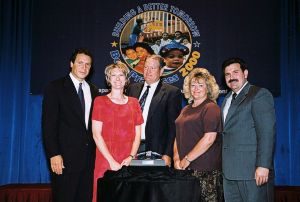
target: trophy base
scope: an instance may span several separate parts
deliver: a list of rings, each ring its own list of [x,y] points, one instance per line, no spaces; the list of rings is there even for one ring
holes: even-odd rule
[[[161,159],[152,159],[154,160],[150,159],[140,160],[133,159],[130,164],[130,166],[166,166],[165,163],[165,161]]]

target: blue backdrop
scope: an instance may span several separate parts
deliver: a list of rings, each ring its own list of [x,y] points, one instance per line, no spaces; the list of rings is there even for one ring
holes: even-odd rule
[[[41,138],[41,106],[42,96],[38,95],[30,95],[30,89],[32,36],[32,20],[33,0],[21,1],[23,0],[0,0],[0,95],[0,185],[14,183],[45,183],[49,182],[49,175]],[[300,5],[299,0],[280,0],[280,13],[278,13],[280,26],[280,69],[281,79],[275,82],[281,83],[281,96],[275,98],[276,113],[277,119],[277,135],[275,159],[276,185],[300,185],[300,116],[298,112],[300,111],[300,95],[299,91],[300,81],[299,56],[300,40],[299,33],[300,29],[299,20]],[[56,51],[46,47],[42,47],[47,54],[51,57],[51,52]]]

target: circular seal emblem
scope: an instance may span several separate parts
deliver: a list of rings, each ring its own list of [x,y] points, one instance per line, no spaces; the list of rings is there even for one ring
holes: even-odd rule
[[[147,11],[137,15],[127,22],[120,36],[120,50],[124,60],[132,70],[142,75],[146,57],[153,54],[157,54],[163,57],[165,62],[163,77],[169,76],[179,70],[186,62],[191,52],[191,47],[192,39],[188,28],[184,21],[172,13],[164,11]]]

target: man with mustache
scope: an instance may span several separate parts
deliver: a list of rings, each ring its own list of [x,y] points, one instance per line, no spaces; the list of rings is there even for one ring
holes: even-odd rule
[[[248,76],[248,70],[245,62],[239,58],[231,58],[223,62],[222,66],[225,77],[226,84],[231,90],[225,98],[222,105],[223,125],[222,167],[223,169],[223,182],[225,201],[236,202],[241,201],[254,202],[258,201],[263,202],[269,202],[274,201],[274,193],[273,189],[274,183],[274,173],[273,162],[275,138],[275,116],[274,103],[272,95],[266,88],[260,88],[250,84],[247,80]]]

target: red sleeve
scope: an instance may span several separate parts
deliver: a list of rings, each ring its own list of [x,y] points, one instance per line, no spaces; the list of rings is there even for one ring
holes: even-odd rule
[[[101,121],[103,122],[103,108],[105,104],[104,105],[104,101],[102,97],[103,96],[99,96],[95,98],[93,108],[92,116],[92,120]]]
[[[141,109],[140,105],[137,99],[135,98],[133,98],[134,105],[133,103],[134,109],[135,118],[134,122],[135,120],[135,125],[141,125],[143,122],[144,124],[144,122]]]

